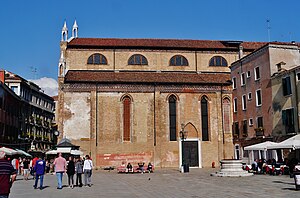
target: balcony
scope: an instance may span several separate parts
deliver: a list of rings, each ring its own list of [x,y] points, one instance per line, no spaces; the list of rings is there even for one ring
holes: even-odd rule
[[[256,137],[263,137],[264,135],[264,130],[266,130],[262,127],[258,127],[260,128],[256,128],[254,129],[256,134]]]

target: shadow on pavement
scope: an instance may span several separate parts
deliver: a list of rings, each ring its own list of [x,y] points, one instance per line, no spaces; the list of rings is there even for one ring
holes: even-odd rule
[[[273,181],[273,183],[279,183],[291,185],[295,185],[295,183],[286,182],[280,181]]]
[[[288,190],[295,191],[299,191],[294,188],[282,188],[282,190]]]

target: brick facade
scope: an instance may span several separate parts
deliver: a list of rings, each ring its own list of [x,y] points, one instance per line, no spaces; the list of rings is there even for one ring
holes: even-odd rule
[[[229,64],[238,59],[239,46],[229,47],[218,41],[209,42],[211,47],[190,46],[190,42],[183,40],[173,40],[169,46],[163,41],[152,41],[157,44],[149,46],[149,40],[140,40],[135,44],[134,39],[120,40],[87,39],[75,38],[69,42],[61,41],[61,50],[62,56],[60,62],[58,108],[59,115],[58,127],[62,137],[66,137],[71,140],[73,144],[79,145],[84,154],[91,154],[97,167],[108,166],[119,166],[122,162],[135,164],[140,161],[151,162],[157,167],[179,167],[182,162],[182,146],[180,136],[181,124],[184,124],[184,131],[188,131],[187,142],[196,142],[197,146],[192,152],[198,160],[196,167],[210,167],[212,162],[217,162],[224,158],[233,158],[232,130],[228,125],[232,122],[231,103],[232,98],[231,93],[230,76],[228,67],[209,66],[209,60],[214,56],[218,55],[224,57]],[[176,141],[170,141],[169,98],[172,95],[176,97]],[[201,101],[203,97],[207,100],[209,117],[208,121],[209,141],[202,141]],[[124,141],[124,110],[123,97],[130,97],[130,108],[126,115],[130,112],[130,141]],[[88,57],[95,53],[100,53],[106,57],[108,65],[95,65],[87,64]],[[134,54],[141,54],[147,58],[148,65],[128,65],[128,58]],[[169,66],[170,58],[178,54],[184,56],[188,61],[188,66]],[[189,74],[189,79],[177,77],[183,74]],[[249,47],[244,51],[248,53],[253,49]],[[217,42],[218,48],[212,49]],[[197,43],[207,43],[204,41],[197,41]],[[139,72],[149,72],[143,75]],[[140,45],[144,42],[144,46]]]

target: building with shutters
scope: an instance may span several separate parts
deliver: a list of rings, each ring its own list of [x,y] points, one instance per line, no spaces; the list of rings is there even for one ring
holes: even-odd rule
[[[54,129],[52,125],[54,122],[54,112],[55,106],[53,98],[44,93],[39,86],[32,82],[25,79],[18,75],[8,71],[1,71],[6,74],[4,76],[4,81],[7,87],[8,87],[20,98],[21,106],[17,109],[20,113],[19,118],[19,129],[17,133],[17,138],[15,141],[16,145],[15,147],[34,153],[42,153],[52,148],[57,143],[54,134]]]
[[[250,145],[267,141],[279,142],[292,136],[299,133],[299,86],[300,74],[299,67],[300,63],[299,46],[295,43],[281,43],[276,42],[266,44],[252,53],[231,64],[231,73],[233,90],[232,94],[233,100],[233,139],[235,146],[235,158],[247,160],[249,157],[252,159],[267,159],[275,157],[271,150],[267,152],[267,156],[264,156],[264,151],[256,151],[249,156],[248,151],[244,152],[243,148]],[[277,152],[279,158],[288,156],[282,156],[281,152]]]

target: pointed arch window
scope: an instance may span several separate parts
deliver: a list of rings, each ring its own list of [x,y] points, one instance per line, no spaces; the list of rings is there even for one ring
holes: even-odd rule
[[[211,58],[209,62],[209,66],[228,66],[227,61],[226,59],[221,56],[215,56]]]
[[[201,102],[201,115],[202,131],[202,141],[209,141],[209,135],[208,118],[208,102],[206,98],[204,97],[202,97]]]
[[[169,101],[169,125],[170,141],[175,141],[177,140],[176,133],[177,135],[176,130],[177,132],[176,123],[177,123],[176,116],[176,104],[177,98],[173,95],[172,94],[169,98],[168,103]]]
[[[103,65],[107,65],[107,60],[105,56],[99,53],[94,53],[96,54],[92,54],[88,59],[87,64]]]
[[[131,56],[128,61],[128,65],[148,65],[148,62],[146,58],[144,58],[146,57],[140,54],[135,54]]]
[[[231,106],[229,98],[224,98],[223,101],[223,127],[224,133],[230,133],[230,118]]]
[[[170,60],[170,66],[188,66],[188,61],[184,56],[180,55],[177,55],[173,56]]]
[[[130,141],[131,137],[130,139],[131,123],[131,112],[130,108],[131,104],[131,100],[130,97],[126,96],[123,100],[123,141]]]

